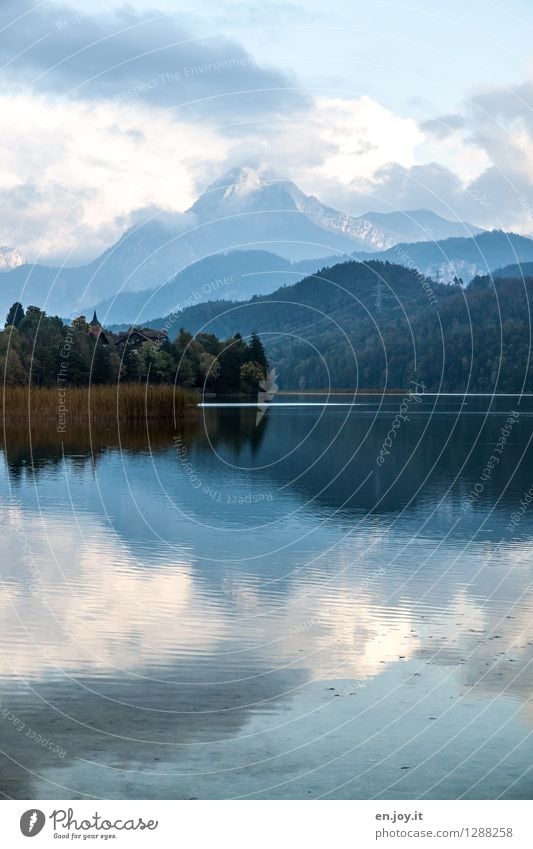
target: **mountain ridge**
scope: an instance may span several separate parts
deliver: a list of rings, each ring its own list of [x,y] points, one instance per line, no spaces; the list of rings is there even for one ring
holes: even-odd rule
[[[1,274],[0,311],[6,312],[14,301],[45,307],[48,312],[74,316],[125,292],[152,291],[164,286],[193,264],[215,254],[223,255],[234,250],[264,252],[278,255],[290,263],[312,260],[318,265],[334,255],[338,260],[351,257],[355,248],[365,247],[365,257],[373,256],[374,248],[388,243],[401,235],[385,227],[391,221],[397,229],[404,226],[414,239],[424,233],[427,226],[450,228],[471,226],[449,222],[427,211],[419,210],[412,213],[370,213],[365,217],[355,218],[325,205],[312,195],[305,195],[292,181],[267,179],[258,170],[245,166],[231,171],[214,181],[197,199],[187,212],[179,214],[158,210],[128,229],[117,242],[90,263],[76,267],[53,267],[37,264],[21,264]],[[240,297],[249,295],[247,288]]]
[[[504,266],[517,261],[524,262],[533,261],[533,240],[527,237],[499,230],[485,231],[470,238],[453,237],[437,242],[399,243],[382,252],[368,253],[354,252],[353,257],[359,261],[371,261],[396,262],[400,259],[406,267],[414,267],[427,277],[432,277],[447,283],[452,282],[455,276],[467,282],[477,276],[489,274]]]
[[[428,298],[424,279],[416,269],[377,260],[363,263],[353,260],[324,269],[276,292],[242,302],[209,302],[190,307],[177,315],[150,323],[152,327],[165,327],[171,335],[182,327],[190,333],[213,333],[226,339],[238,332],[246,339],[254,331],[262,337],[271,365],[275,368],[280,389],[402,389],[415,380],[429,391],[514,392],[533,391],[533,362],[530,355],[529,309],[533,293],[533,277],[525,281],[476,277],[466,289],[430,281],[432,297]]]
[[[216,254],[197,261],[181,271],[167,283],[154,289],[137,292],[124,292],[96,304],[95,308],[102,322],[109,324],[122,323],[145,323],[167,312],[176,312],[179,308],[208,300],[245,300],[256,295],[268,294],[283,285],[289,284],[316,270],[318,261],[311,259],[292,263],[284,258],[266,251],[240,251],[236,250],[223,254]],[[338,258],[330,257],[329,264],[335,264]],[[328,258],[323,258],[322,263],[328,264]]]

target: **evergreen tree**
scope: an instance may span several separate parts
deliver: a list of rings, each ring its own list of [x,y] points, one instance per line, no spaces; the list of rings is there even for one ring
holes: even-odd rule
[[[248,348],[241,335],[237,333],[234,337],[226,340],[219,356],[220,369],[216,384],[216,392],[234,392],[239,390],[241,380],[240,376],[241,368],[249,359]]]
[[[23,306],[19,302],[15,302],[11,307],[7,315],[5,323],[5,327],[11,326],[18,327],[25,315]]]
[[[122,355],[121,364],[121,379],[126,382],[139,382],[141,378],[142,368],[142,364],[139,352],[129,343],[127,343]]]
[[[268,360],[262,343],[257,333],[253,332],[252,335],[251,340],[248,346],[248,354],[250,360],[260,366],[263,371],[264,375],[266,375],[268,368]]]
[[[130,339],[120,353],[116,350],[112,334],[106,330],[95,337],[84,316],[80,316],[68,326],[58,317],[48,316],[39,307],[28,307],[25,313],[21,305],[14,304],[6,321],[18,321],[18,327],[8,324],[8,329],[0,332],[0,379],[10,386],[29,384],[36,386],[54,386],[60,381],[62,385],[80,386],[111,384],[119,378],[127,382],[146,382],[156,384],[174,384],[201,389],[206,385],[219,391],[238,392],[241,384],[241,367],[252,363],[249,348],[239,334],[223,343],[213,334],[200,334],[197,338],[183,329],[174,343],[166,339],[157,342],[147,341],[140,346]],[[262,373],[262,366],[255,362],[243,375],[248,375],[247,384],[253,383],[258,370]],[[262,346],[258,337],[254,344],[257,357],[261,357]]]
[[[112,382],[114,375],[114,371],[109,347],[97,342],[94,351],[91,375],[91,383],[96,384],[108,384]]]

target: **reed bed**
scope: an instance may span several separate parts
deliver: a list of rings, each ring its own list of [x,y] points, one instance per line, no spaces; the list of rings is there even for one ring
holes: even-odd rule
[[[168,385],[152,386],[125,383],[117,385],[101,385],[86,387],[43,388],[39,387],[8,387],[0,391],[0,414],[4,422],[19,420],[35,423],[56,420],[59,428],[73,421],[86,419],[92,421],[116,420],[123,421],[161,420],[172,421],[192,414],[198,402],[198,396],[195,392]]]

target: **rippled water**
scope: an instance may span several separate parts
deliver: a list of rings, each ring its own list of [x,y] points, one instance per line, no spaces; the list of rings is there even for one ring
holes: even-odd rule
[[[208,407],[179,433],[165,429],[84,432],[71,426],[62,446],[52,427],[8,430],[1,460],[1,516],[0,789],[7,797],[66,798],[287,798],[529,798],[533,797],[532,747],[533,570],[531,541],[533,518],[532,399],[455,397],[408,399],[399,418],[402,397],[335,397],[335,405],[274,406],[259,420],[254,407]],[[306,401],[281,395],[276,402]]]

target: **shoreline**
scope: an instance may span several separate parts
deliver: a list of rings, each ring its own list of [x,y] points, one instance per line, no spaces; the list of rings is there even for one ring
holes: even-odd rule
[[[84,421],[98,422],[121,421],[168,421],[185,419],[195,414],[200,393],[171,385],[158,385],[152,386],[124,383],[125,384],[98,385],[87,387],[6,387],[0,390],[0,414],[4,424],[11,422],[50,423],[56,421],[58,433],[64,432],[69,422]]]
[[[389,390],[385,391],[376,389],[352,390],[308,390],[302,391],[294,390],[278,391],[275,395],[290,396],[338,396],[389,396],[393,397],[402,396],[409,393],[410,389],[398,390]],[[504,397],[516,397],[520,398],[533,397],[533,393],[519,392],[480,392],[458,391],[443,391],[439,392],[427,391],[420,391],[415,394],[421,397],[425,396],[430,397],[489,397],[493,398]]]
[[[325,389],[321,390],[313,390],[292,390],[278,391],[276,395],[293,396],[303,396],[308,395],[312,396],[321,395],[333,396],[342,395],[352,396],[357,395],[389,395],[393,396],[405,394],[409,390],[389,390],[385,391],[377,389],[371,389],[359,390],[355,389],[351,390],[347,389],[329,390]]]

